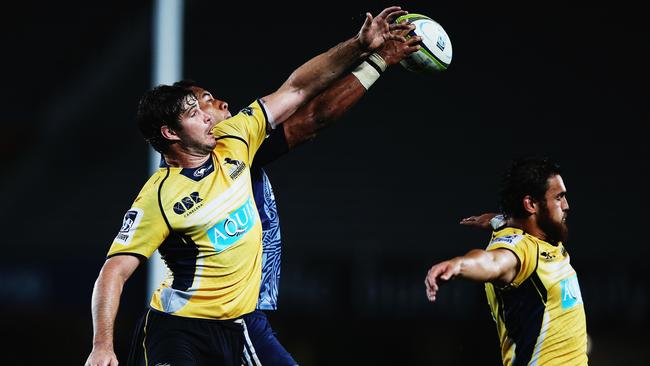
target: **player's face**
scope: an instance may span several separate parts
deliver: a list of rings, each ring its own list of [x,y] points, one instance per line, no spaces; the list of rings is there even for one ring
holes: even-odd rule
[[[542,202],[538,218],[538,222],[540,227],[547,236],[547,241],[552,243],[560,241],[565,242],[568,237],[568,229],[566,221],[569,209],[568,202],[566,196],[566,188],[560,175],[556,175],[548,179],[548,188],[545,194],[545,202]]]
[[[216,147],[216,142],[211,132],[212,127],[216,124],[211,114],[207,113],[200,108],[198,100],[194,96],[190,95],[184,100],[184,110],[181,116],[181,129],[176,132],[183,147],[189,152],[203,154],[208,154]]]
[[[205,112],[211,115],[214,121],[215,121],[215,125],[226,119],[231,117],[231,114],[228,108],[228,104],[224,101],[214,98],[211,93],[204,89],[199,87],[192,87],[191,89],[198,100],[200,108]]]

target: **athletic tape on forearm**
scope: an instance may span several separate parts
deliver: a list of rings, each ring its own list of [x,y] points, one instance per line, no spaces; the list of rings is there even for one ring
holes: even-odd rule
[[[384,60],[377,54],[374,53],[369,56],[367,60],[363,62],[356,68],[351,73],[359,80],[367,91],[373,83],[378,79],[381,74],[386,68],[386,64]]]

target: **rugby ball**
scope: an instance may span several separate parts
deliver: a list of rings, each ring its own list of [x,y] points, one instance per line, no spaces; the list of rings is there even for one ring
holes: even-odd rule
[[[419,14],[407,14],[396,19],[397,23],[404,21],[415,25],[415,29],[410,32],[406,37],[420,36],[422,40],[420,43],[421,48],[416,52],[412,53],[400,62],[403,67],[410,71],[418,73],[431,74],[442,72],[448,68],[452,59],[452,44],[447,34],[441,25],[436,22],[429,17]]]

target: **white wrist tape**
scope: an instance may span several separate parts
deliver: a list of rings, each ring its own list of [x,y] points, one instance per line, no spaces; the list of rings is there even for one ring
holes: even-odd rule
[[[374,53],[369,56],[367,60],[363,62],[356,68],[351,73],[359,80],[367,91],[373,83],[378,79],[381,74],[385,70],[387,66],[384,60],[380,56]]]
[[[504,216],[502,215],[497,215],[493,217],[489,222],[493,229],[496,230],[500,228],[506,224],[506,221]]]
[[[368,58],[369,61],[374,63],[376,66],[380,68],[382,73],[386,70],[387,66],[387,65],[384,59],[379,55],[375,53],[372,53]]]

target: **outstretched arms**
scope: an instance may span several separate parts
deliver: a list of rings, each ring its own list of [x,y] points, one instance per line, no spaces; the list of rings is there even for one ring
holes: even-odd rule
[[[462,256],[438,263],[429,270],[425,279],[426,293],[429,300],[433,302],[436,300],[438,291],[441,284],[457,277],[479,282],[491,282],[501,286],[511,283],[514,279],[518,272],[519,266],[519,261],[515,254],[508,249],[483,250],[475,249]]]
[[[263,166],[273,161],[297,146],[315,137],[320,130],[330,125],[357,104],[368,90],[354,73],[350,73],[337,80],[317,96],[302,106],[277,129],[271,132],[256,154],[254,165]],[[408,39],[404,42],[391,40],[386,42],[384,46],[376,52],[380,62],[386,68],[396,64],[420,48],[419,43],[421,38],[416,36]],[[369,64],[364,67],[373,67]],[[407,34],[403,30],[402,35]]]
[[[109,258],[103,266],[94,287],[92,297],[92,314],[94,334],[93,339],[93,349],[84,366],[118,366],[118,361],[114,351],[113,342],[114,324],[119,305],[121,295],[124,284],[137,268],[140,262],[139,258],[129,255],[120,255]]]
[[[407,13],[398,7],[390,7],[385,9],[374,18],[368,13],[360,32],[354,37],[313,58],[295,70],[284,84],[275,92],[262,98],[273,119],[274,123],[278,124],[283,122],[290,116],[304,103],[317,95],[334,81],[340,77],[342,73],[365,56],[381,48],[387,40],[396,40],[404,43],[405,38],[394,30],[404,30],[412,28],[411,24],[401,23],[397,24],[392,22],[398,17]]]
[[[355,105],[365,94],[367,89],[354,74],[348,74],[335,82],[328,88],[297,111],[286,120],[283,126],[287,144],[290,149],[314,137],[319,130],[337,120]],[[387,67],[397,64],[407,56],[419,49],[420,37],[411,37],[406,42],[392,41],[387,41],[382,49],[376,52]]]

